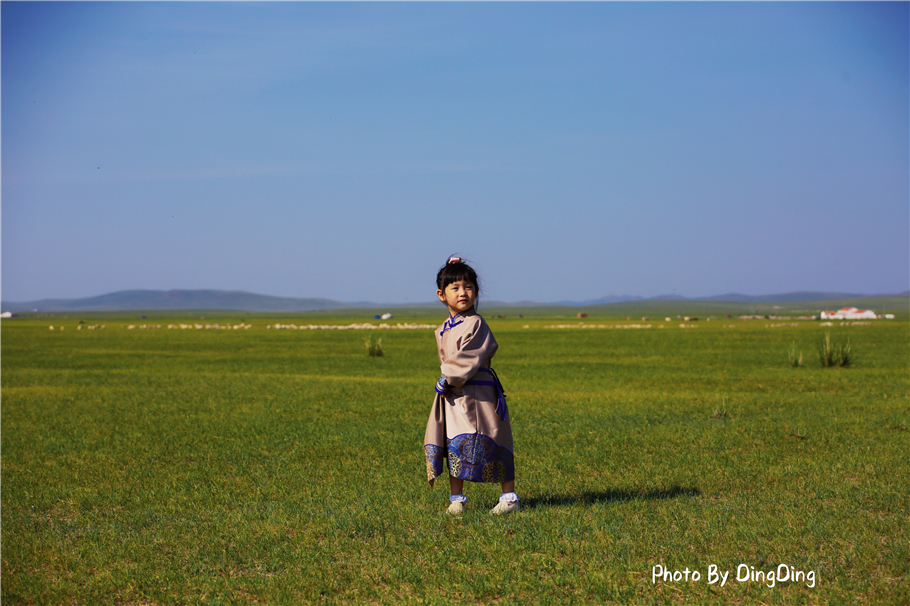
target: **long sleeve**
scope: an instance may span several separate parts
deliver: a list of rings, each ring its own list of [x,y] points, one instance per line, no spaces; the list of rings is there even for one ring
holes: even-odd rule
[[[488,361],[495,353],[498,346],[489,328],[480,316],[472,316],[466,319],[464,328],[455,334],[446,335],[450,338],[456,339],[453,352],[442,360],[443,352],[440,348],[441,366],[441,371],[451,386],[460,388],[475,375],[479,368],[488,365]]]

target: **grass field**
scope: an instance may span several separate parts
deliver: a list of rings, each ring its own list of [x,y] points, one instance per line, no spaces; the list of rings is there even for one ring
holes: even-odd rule
[[[438,373],[432,330],[382,330],[383,357],[368,357],[362,330],[273,330],[273,324],[347,324],[368,321],[352,312],[289,315],[149,314],[148,318],[93,314],[2,320],[2,600],[4,604],[477,603],[625,603],[910,604],[910,323],[905,317],[863,325],[724,319],[689,323],[592,317],[582,321],[544,309],[498,319],[496,310],[485,313],[501,347],[494,364],[507,389],[516,445],[517,484],[524,510],[499,519],[486,513],[498,497],[498,485],[468,485],[471,506],[461,519],[446,516],[446,481],[427,487],[421,439]],[[821,368],[815,350],[827,330],[836,342],[852,344],[852,361],[848,368]],[[247,330],[167,330],[168,323],[252,323]],[[752,570],[802,572],[800,580],[736,580]],[[390,322],[439,323],[444,314],[413,311]],[[793,343],[805,355],[803,368],[791,368],[787,352]],[[656,565],[690,578],[654,582]],[[725,584],[709,583],[709,566],[730,574]],[[161,329],[126,329],[126,324],[162,325]]]

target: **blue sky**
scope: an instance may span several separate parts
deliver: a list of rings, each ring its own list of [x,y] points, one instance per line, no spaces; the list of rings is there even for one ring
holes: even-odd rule
[[[10,301],[91,296],[124,289],[209,288],[348,301],[409,302],[433,300],[435,270],[454,252],[472,260],[482,277],[485,298],[507,301],[585,300],[611,294],[708,296],[724,293],[767,294],[806,290],[891,294],[910,288],[910,62],[908,3],[2,3],[2,298]]]

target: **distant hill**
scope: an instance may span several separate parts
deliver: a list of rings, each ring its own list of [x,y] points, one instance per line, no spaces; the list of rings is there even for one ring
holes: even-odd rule
[[[639,296],[623,295],[610,295],[597,299],[588,300],[579,302],[575,301],[560,301],[552,303],[549,305],[564,306],[590,306],[638,301],[644,300],[644,298]]]
[[[130,310],[201,310],[274,311],[311,311],[373,306],[369,303],[344,303],[328,299],[316,298],[286,298],[255,294],[241,291],[199,290],[129,290],[116,292],[94,297],[75,299],[47,299],[25,302],[11,302],[3,301],[0,305],[4,311],[107,311]]]
[[[440,303],[433,301],[409,304],[381,304],[367,301],[346,303],[322,298],[291,298],[262,295],[241,291],[199,290],[127,290],[94,297],[75,299],[45,299],[37,301],[19,302],[3,301],[0,305],[3,311],[25,312],[36,310],[43,312],[82,311],[167,310],[215,310],[261,312],[294,312],[386,307],[438,307]],[[675,294],[646,298],[627,295],[611,295],[598,299],[579,302],[573,301],[561,301],[554,303],[481,301],[484,308],[558,307],[563,306],[580,307],[611,306],[628,304],[650,307],[663,302],[746,303],[764,304],[773,303],[792,303],[820,301],[843,301],[873,297],[910,298],[910,291],[893,295],[865,295],[845,293],[799,292],[757,296],[730,294],[698,298],[688,298]]]
[[[771,302],[780,303],[839,300],[862,298],[872,296],[889,296],[887,295],[870,295],[850,293],[820,292],[796,292],[773,295],[753,296],[738,294],[728,294],[709,297],[697,298],[692,300],[711,301],[723,301],[757,303]]]
[[[814,315],[823,310],[835,310],[840,308],[853,306],[863,309],[870,309],[878,313],[893,313],[906,318],[910,309],[910,293],[896,295],[872,296],[814,301],[786,301],[780,300],[756,301],[704,300],[653,300],[619,303],[581,308],[576,307],[571,310],[582,310],[588,313],[632,317],[696,316],[751,315]]]
[[[585,307],[608,304],[651,301],[708,301],[754,303],[781,303],[842,300],[870,297],[910,296],[910,291],[896,295],[870,295],[850,293],[822,292],[798,292],[768,295],[753,296],[734,293],[705,297],[691,298],[675,294],[669,294],[646,298],[642,297],[626,295],[611,295],[598,299],[577,302],[573,301],[560,301],[549,305],[555,305]]]

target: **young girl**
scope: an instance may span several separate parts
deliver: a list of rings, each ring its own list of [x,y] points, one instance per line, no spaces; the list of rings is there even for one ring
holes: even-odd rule
[[[515,491],[513,445],[511,428],[503,388],[490,364],[498,346],[487,324],[474,308],[480,288],[475,271],[458,257],[451,257],[437,274],[437,296],[448,307],[449,317],[435,332],[442,374],[436,386],[436,394],[428,421],[424,443],[429,484],[433,485],[435,478],[442,474],[443,461],[447,461],[450,487],[449,514],[461,514],[469,500],[463,493],[464,481],[501,483],[502,494],[496,507],[490,511],[494,514],[508,513],[519,509],[519,499]]]

